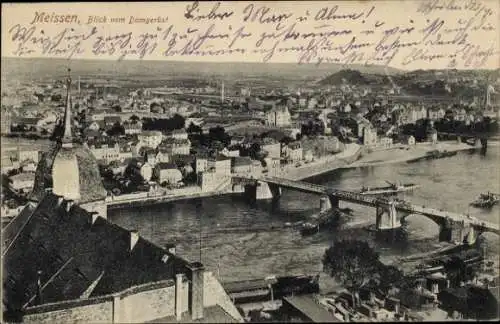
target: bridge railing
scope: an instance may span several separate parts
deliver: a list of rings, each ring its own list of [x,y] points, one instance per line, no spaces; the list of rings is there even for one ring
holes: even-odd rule
[[[452,219],[456,221],[465,221],[468,223],[495,230],[499,230],[499,225],[490,222],[486,222],[470,218],[465,215],[457,214],[440,210],[433,208],[429,208],[412,204],[406,201],[398,200],[396,201],[381,197],[374,198],[349,191],[340,190],[326,186],[300,181],[291,180],[272,176],[264,176],[254,177],[246,175],[237,175],[237,177],[248,179],[252,179],[257,181],[270,182],[279,185],[298,188],[307,189],[317,192],[323,192],[328,195],[333,195],[343,200],[354,202],[366,203],[375,206],[386,206],[391,204],[395,204],[396,209],[407,212],[423,214]]]

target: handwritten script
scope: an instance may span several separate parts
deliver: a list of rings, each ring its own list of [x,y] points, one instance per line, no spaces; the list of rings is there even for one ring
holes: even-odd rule
[[[250,57],[266,62],[279,62],[282,57],[290,57],[300,64],[307,63],[374,64],[378,65],[419,66],[435,62],[447,67],[481,68],[498,55],[498,45],[488,39],[498,39],[497,13],[492,6],[493,2],[469,0],[426,0],[414,2],[413,12],[403,12],[407,16],[393,17],[387,10],[388,3],[366,2],[349,5],[342,2],[325,2],[315,7],[266,4],[262,2],[233,5],[226,3],[209,3],[171,4],[175,9],[158,12],[156,16],[112,15],[85,16],[77,13],[71,14],[35,11],[31,21],[11,23],[3,36],[8,44],[9,54],[20,57],[42,56],[72,58],[157,59],[165,58],[180,59],[187,57],[218,57],[222,60],[239,60]],[[393,2],[392,6],[397,7],[399,3]]]

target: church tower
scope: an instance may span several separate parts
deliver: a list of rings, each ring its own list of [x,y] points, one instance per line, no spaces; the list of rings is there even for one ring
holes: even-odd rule
[[[53,193],[73,201],[81,207],[91,212],[96,212],[103,217],[107,218],[107,209],[105,201],[107,194],[104,188],[96,159],[88,148],[74,141],[71,127],[73,123],[72,117],[71,78],[68,72],[68,77],[66,81],[66,102],[63,120],[63,130],[61,136],[54,142],[49,150],[43,153],[35,174],[35,182],[33,190],[30,196],[30,200],[36,202],[40,201],[48,188],[51,188]]]

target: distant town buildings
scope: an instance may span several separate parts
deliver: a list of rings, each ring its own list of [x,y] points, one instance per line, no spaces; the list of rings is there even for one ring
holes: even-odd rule
[[[277,105],[268,112],[266,116],[267,118],[267,124],[271,126],[282,127],[287,127],[291,125],[291,116],[287,106],[283,105]]]
[[[302,146],[300,142],[296,141],[284,146],[282,150],[282,154],[284,158],[288,161],[292,163],[301,161],[303,157],[303,151]]]
[[[139,145],[148,147],[157,148],[160,144],[162,142],[163,136],[161,132],[159,131],[143,131],[139,134],[138,135]]]
[[[180,183],[183,177],[181,172],[174,163],[157,163],[154,170],[154,175],[158,183],[163,184],[163,183],[170,184],[175,184]]]
[[[2,107],[1,113],[0,124],[1,130],[0,128],[0,133],[3,134],[9,134],[11,130],[10,130],[12,122],[12,114],[10,110]]]
[[[377,141],[377,133],[375,129],[373,127],[369,126],[367,127],[363,127],[363,135],[362,137],[363,141],[363,145],[371,146],[376,145]]]

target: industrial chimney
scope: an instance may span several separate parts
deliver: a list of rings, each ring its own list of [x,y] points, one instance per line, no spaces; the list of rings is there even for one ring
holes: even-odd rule
[[[222,81],[221,90],[221,103],[225,102],[224,101],[224,81]]]
[[[39,305],[43,303],[42,292],[42,288],[41,279],[42,271],[38,270],[37,273],[37,286],[36,301],[36,305]]]
[[[180,273],[176,274],[175,295],[176,293],[175,300],[175,310],[176,320],[181,322],[184,303],[183,299],[184,295],[183,292],[183,288],[184,274]]]
[[[190,272],[191,279],[190,296],[190,309],[193,322],[194,321],[204,318],[204,267],[202,263],[198,262],[193,262],[188,265]]]

